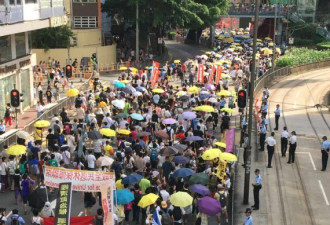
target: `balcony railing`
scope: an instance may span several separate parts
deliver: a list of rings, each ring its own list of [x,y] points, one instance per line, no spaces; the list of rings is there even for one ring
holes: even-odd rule
[[[296,9],[294,5],[277,5],[263,4],[265,5],[260,5],[259,10],[260,17],[261,16],[268,16],[273,17],[275,14],[275,7],[277,7],[277,16],[285,16],[290,12],[291,12]],[[255,12],[255,5],[253,4],[243,3],[241,4],[231,4],[229,8],[228,14],[230,15],[245,16],[243,15],[253,16]]]

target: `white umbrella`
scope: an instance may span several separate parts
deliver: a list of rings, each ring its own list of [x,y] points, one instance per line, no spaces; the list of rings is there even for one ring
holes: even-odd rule
[[[142,95],[142,93],[138,91],[134,91],[136,92],[133,92],[133,96],[137,97]]]
[[[24,139],[26,139],[30,138],[30,134],[25,131],[21,130],[22,131],[19,131],[16,133],[17,137]]]
[[[122,100],[121,100],[115,99],[117,100],[113,100],[111,103],[116,107],[120,109],[123,109],[125,106],[125,102]]]
[[[111,166],[113,163],[114,161],[115,160],[109,157],[104,157],[101,163],[101,167],[104,166]]]
[[[213,97],[212,98],[208,98],[210,99],[206,100],[212,103],[216,103],[217,101],[217,99]]]

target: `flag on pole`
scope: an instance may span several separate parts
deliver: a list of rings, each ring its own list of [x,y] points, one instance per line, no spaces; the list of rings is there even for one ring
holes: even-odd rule
[[[151,83],[152,89],[154,87],[158,80],[159,76],[159,62],[155,61],[153,61],[152,72],[151,81],[153,82]]]
[[[157,211],[158,210],[154,210],[152,217],[152,224],[155,225],[162,225],[158,214]]]
[[[199,64],[198,67],[198,72],[197,77],[198,77],[197,81],[200,83],[204,83],[204,66],[203,64]]]
[[[214,77],[215,66],[213,66],[210,72],[208,83],[211,84],[213,83]]]
[[[216,74],[216,85],[218,85],[221,78],[222,68],[220,65],[217,65]]]

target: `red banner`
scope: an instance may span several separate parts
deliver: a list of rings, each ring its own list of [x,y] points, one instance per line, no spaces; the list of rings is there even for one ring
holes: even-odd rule
[[[87,225],[94,224],[93,222],[93,218],[96,216],[79,216],[75,217],[70,217],[70,225]],[[54,221],[55,219],[54,217],[51,217],[47,218],[43,218],[44,220],[44,225],[54,225]]]
[[[204,83],[204,66],[203,64],[199,64],[198,67],[197,82],[202,83]]]
[[[157,82],[159,77],[159,62],[155,61],[153,61],[152,69],[152,73],[151,80],[152,81],[151,86],[153,88]]]
[[[213,83],[214,78],[215,66],[213,66],[210,72],[209,77],[208,83],[211,84]]]
[[[222,68],[220,65],[217,65],[216,74],[216,85],[218,85],[221,78]]]

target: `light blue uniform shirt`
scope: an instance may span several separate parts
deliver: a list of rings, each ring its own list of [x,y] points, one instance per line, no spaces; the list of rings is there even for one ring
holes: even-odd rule
[[[244,225],[253,225],[253,220],[252,216],[248,216],[245,218]]]
[[[255,183],[262,185],[262,178],[260,174],[258,174],[255,178]]]
[[[280,115],[280,108],[276,108],[275,113],[275,115]]]
[[[326,150],[329,149],[330,149],[330,142],[328,140],[324,140],[326,141],[323,141],[322,145],[322,149]]]
[[[260,132],[264,134],[267,132],[266,128],[263,124],[261,127],[260,125]]]

